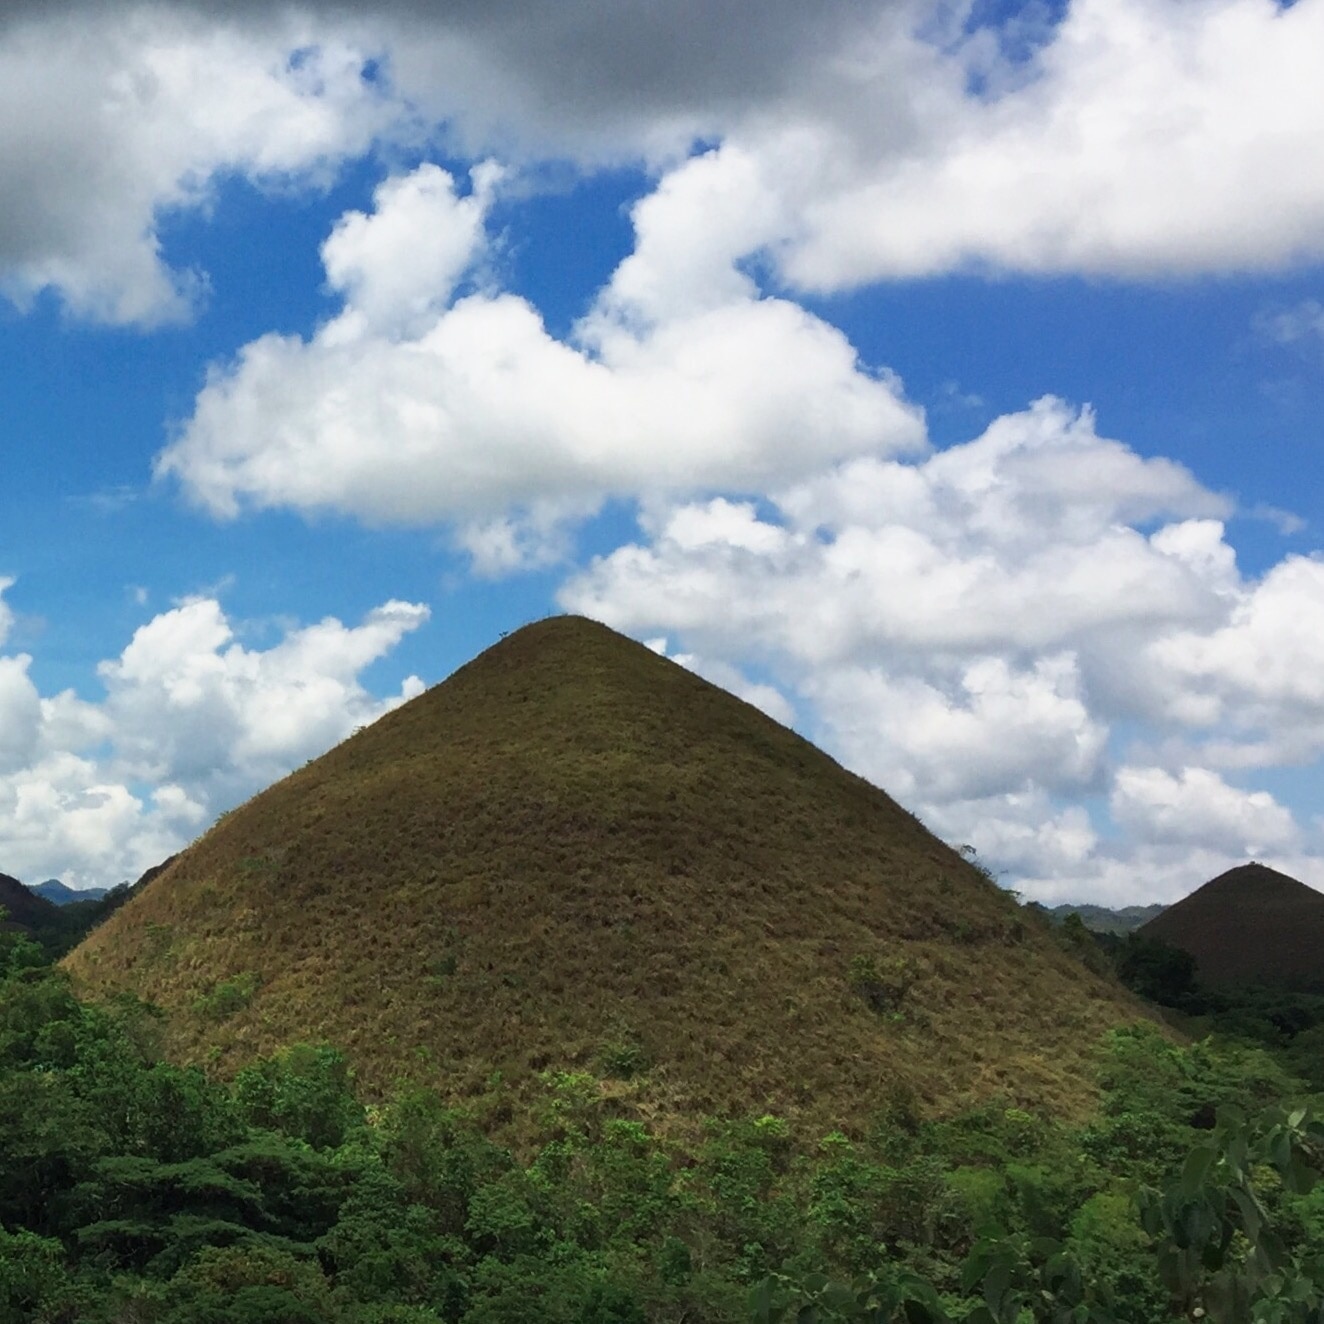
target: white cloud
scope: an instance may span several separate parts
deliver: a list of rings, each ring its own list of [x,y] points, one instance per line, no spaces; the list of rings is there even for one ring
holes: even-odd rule
[[[388,178],[375,192],[373,216],[355,211],[342,216],[321,250],[329,286],[344,296],[348,310],[334,330],[350,342],[366,332],[392,338],[413,337],[426,330],[451,300],[455,288],[485,249],[484,217],[501,172],[494,165],[476,167],[473,173],[474,192],[465,198],[456,197],[454,176],[434,165],[424,164],[408,176]]]
[[[79,316],[143,325],[188,315],[206,275],[173,269],[161,250],[160,220],[171,211],[206,207],[218,177],[236,173],[265,183],[316,179],[382,140],[440,132],[456,151],[526,162],[647,160],[675,166],[638,214],[640,253],[618,273],[617,296],[696,307],[695,294],[727,305],[743,297],[737,261],[762,252],[792,287],[823,289],[972,268],[1164,277],[1177,273],[1277,268],[1324,254],[1324,172],[1316,165],[1315,127],[1324,120],[1324,92],[1313,55],[1324,43],[1324,0],[1074,0],[1057,25],[1043,24],[1025,57],[1023,14],[971,34],[910,0],[742,6],[563,3],[467,6],[309,4],[273,14],[269,6],[174,3],[107,8],[71,2],[8,5],[0,33],[0,286],[21,303],[49,287]],[[378,217],[372,287],[382,298],[402,271],[383,271]],[[1304,307],[1269,321],[1272,335],[1295,335]],[[351,280],[344,288],[365,317],[374,312]],[[432,235],[422,250],[446,267]],[[686,162],[696,141],[718,146]],[[424,264],[424,283],[445,283]],[[339,236],[356,244],[354,221]]]
[[[22,305],[50,287],[76,315],[109,322],[149,324],[187,317],[206,279],[199,273],[171,269],[160,248],[159,221],[170,211],[206,207],[216,176],[233,172],[267,183],[325,180],[336,163],[361,152],[401,114],[363,75],[363,54],[332,35],[320,40],[306,23],[280,19],[235,26],[154,5],[82,10],[5,23],[0,36],[0,289]]]
[[[1317,299],[1303,299],[1299,302],[1285,307],[1281,305],[1261,308],[1251,320],[1251,328],[1260,342],[1289,350],[1312,366],[1320,362],[1320,352],[1324,350],[1324,304]],[[1268,506],[1263,514],[1286,532],[1294,532],[1301,527],[1301,519]],[[1283,389],[1281,384],[1267,384],[1264,388],[1271,396]]]
[[[1231,786],[1213,771],[1196,767],[1183,768],[1175,774],[1160,767],[1124,767],[1117,769],[1110,801],[1111,816],[1116,824],[1148,842],[1198,846],[1224,851],[1235,858],[1259,857],[1268,851],[1290,850],[1299,845],[1299,834],[1291,813],[1265,792],[1245,792]]]
[[[920,142],[892,151],[884,135],[868,135],[862,115],[819,120],[816,153],[800,152],[796,159],[815,164],[791,181],[801,225],[785,246],[782,269],[794,282],[811,287],[843,287],[878,278],[919,276],[976,265],[1027,272],[1085,272],[1141,277],[1236,269],[1273,269],[1324,253],[1324,173],[1317,165],[1315,129],[1324,119],[1324,91],[1314,54],[1324,43],[1324,4],[1311,0],[1284,7],[1259,0],[1074,0],[1057,28],[1025,65],[1010,65],[978,37],[936,70]],[[992,80],[989,92],[972,91],[950,75],[953,60]],[[787,159],[774,137],[761,151]],[[888,53],[876,77],[895,64]]]
[[[776,494],[778,517],[760,518],[752,505],[719,500],[659,507],[648,521],[651,545],[626,547],[598,561],[567,590],[566,602],[637,633],[673,623],[697,639],[720,634],[725,646],[699,649],[721,655],[737,637],[757,647],[784,650],[804,664],[845,659],[865,663],[880,655],[975,657],[997,651],[1059,651],[1092,634],[1114,638],[1131,628],[1215,620],[1224,610],[1221,561],[1209,548],[1196,555],[1217,526],[1203,521],[1228,505],[1171,462],[1147,460],[1095,433],[1092,418],[1045,399],[1024,413],[999,419],[981,438],[914,464],[868,458],[847,462]],[[1152,537],[1125,522],[1160,516],[1179,517]],[[1198,521],[1195,530],[1179,532],[1186,519]]]
[[[1244,579],[1220,518],[1230,505],[1171,462],[1148,460],[1095,432],[1093,418],[1046,399],[1022,414],[998,419],[981,438],[910,462],[855,458],[783,489],[764,507],[722,498],[653,504],[644,513],[641,540],[597,559],[563,586],[561,603],[642,637],[664,633],[676,648],[738,669],[757,661],[825,747],[896,795],[948,840],[975,843],[983,857],[1036,897],[1172,898],[1253,853],[1324,878],[1324,847],[1254,780],[1264,769],[1324,757],[1324,562],[1290,556],[1259,580]],[[1234,766],[1247,787],[1231,785],[1217,770]]]
[[[34,882],[56,875],[72,886],[111,885],[138,877],[143,870],[178,849],[198,825],[197,818],[168,797],[153,809],[121,782],[105,780],[96,762],[67,753],[52,754],[27,768],[0,777],[0,845],[7,872]]]
[[[1239,586],[1224,622],[1211,631],[1174,630],[1151,641],[1146,656],[1154,671],[1156,690],[1172,720],[1187,725],[1225,727],[1231,735],[1258,741],[1256,757],[1285,762],[1304,762],[1324,754],[1324,674],[1320,654],[1324,631],[1324,559],[1291,555],[1276,565],[1259,581]]]
[[[1254,329],[1266,340],[1282,345],[1292,345],[1304,342],[1324,341],[1324,305],[1315,299],[1307,299],[1289,307],[1261,311],[1253,320]]]
[[[3,596],[13,585],[15,581],[13,577],[0,576],[0,645],[5,642],[14,623],[14,613]]]
[[[0,775],[9,770],[23,766],[32,759],[37,747],[42,719],[40,698],[28,674],[31,659],[27,654],[14,657],[0,657]]]
[[[393,601],[373,611],[355,628],[333,619],[290,631],[277,645],[264,651],[247,649],[235,639],[232,627],[215,599],[194,599],[156,617],[138,630],[119,658],[98,667],[108,693],[104,708],[112,724],[119,763],[134,780],[175,784],[209,802],[232,799],[242,790],[259,788],[415,693],[419,683],[411,680],[399,697],[384,702],[373,699],[360,686],[357,675],[428,618],[426,607]]]
[[[245,648],[215,599],[193,599],[155,617],[139,629],[119,656],[100,665],[107,696],[94,704],[67,692],[42,699],[27,674],[29,657],[0,657],[0,868],[31,881],[55,875],[74,885],[109,884],[133,877],[189,841],[210,819],[422,690],[413,676],[394,697],[375,698],[362,687],[359,675],[428,618],[425,606],[389,601],[352,627],[333,619],[287,630],[278,643],[264,650]]]
[[[757,488],[814,469],[827,457],[903,449],[922,444],[923,424],[890,379],[867,372],[842,334],[790,302],[760,297],[737,278],[724,299],[662,307],[637,294],[626,307],[612,289],[570,344],[549,336],[537,311],[521,298],[494,290],[452,294],[485,253],[476,225],[497,178],[487,167],[467,196],[433,166],[380,188],[374,215],[344,218],[322,251],[330,276],[347,297],[343,312],[309,339],[268,335],[244,347],[232,365],[214,368],[181,435],[158,459],[157,474],[176,477],[193,498],[223,517],[248,506],[344,511],[371,522],[459,521],[474,548],[492,564],[508,561],[519,543],[501,523],[515,507],[585,513],[607,496],[720,487]],[[434,238],[420,271],[413,244],[397,243],[400,234],[423,232]]]
[[[921,816],[931,829],[950,842],[975,845],[980,862],[993,869],[1003,884],[1025,889],[1032,899],[1071,899],[1083,875],[1095,867],[1102,843],[1087,810],[1081,805],[1059,806],[1044,791],[1036,789],[969,800],[924,805]],[[1053,887],[1064,888],[1063,898],[1052,894]],[[1106,900],[1110,894],[1102,891],[1096,895]]]
[[[394,73],[413,98],[447,123],[467,150],[595,161],[639,153],[674,162],[697,140],[719,143],[703,166],[685,163],[659,187],[658,219],[687,272],[702,272],[710,250],[736,257],[767,250],[784,278],[801,288],[838,288],[975,267],[1031,272],[1084,272],[1140,278],[1209,271],[1274,269],[1324,254],[1324,173],[1316,166],[1315,130],[1324,119],[1324,95],[1314,54],[1324,43],[1324,0],[1278,5],[1262,0],[1073,0],[1060,20],[1029,31],[1023,11],[971,32],[961,27],[972,11],[876,0],[868,5],[824,4],[807,13],[780,3],[758,7],[620,5],[606,15],[594,4],[522,5],[515,23],[506,7],[475,14],[414,12],[390,38]],[[711,208],[712,230],[697,226],[699,197]]]
[[[568,559],[571,551],[570,527],[576,518],[591,513],[592,503],[573,501],[551,501],[541,500],[499,515],[464,520],[455,530],[453,542],[469,557],[471,571],[480,578],[499,578],[517,571],[546,567]]]
[[[908,804],[929,804],[1021,793],[1036,788],[1077,793],[1087,790],[1101,774],[1108,729],[1087,712],[1075,658],[1068,653],[1039,658],[1030,670],[1016,670],[1002,657],[980,657],[935,682],[914,675],[894,677],[883,667],[834,666],[806,676],[799,685],[832,736],[833,746],[847,762]]]
[[[831,0],[808,10],[779,0],[761,5],[624,3],[610,7],[570,0],[562,4],[435,8],[403,3],[380,6],[374,32],[390,49],[393,73],[414,101],[446,124],[462,150],[592,162],[637,154],[673,161],[697,141],[720,142],[719,167],[704,183],[715,225],[696,248],[770,247],[787,279],[809,288],[835,288],[976,266],[1038,272],[1081,271],[1139,277],[1212,270],[1273,268],[1323,252],[1324,174],[1316,164],[1315,135],[1324,107],[1315,53],[1324,45],[1323,0],[1073,0],[1056,23],[1042,7],[1009,11],[970,32],[972,10],[890,0]],[[739,237],[724,199],[729,187],[741,192],[752,173],[763,181],[766,217]]]

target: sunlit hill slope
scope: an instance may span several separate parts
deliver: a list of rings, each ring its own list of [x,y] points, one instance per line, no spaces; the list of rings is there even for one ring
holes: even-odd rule
[[[1088,1056],[1102,1030],[1140,1014],[1118,987],[1084,970],[1015,902],[885,795],[752,707],[599,624],[560,616],[516,632],[439,685],[229,814],[73,953],[68,966],[89,993],[131,989],[169,1009],[172,1051],[226,1069],[289,1041],[324,1038],[344,1046],[370,1086],[407,1074],[479,1103],[499,1071],[505,1098],[541,1095],[538,1073],[566,1068],[593,1072],[622,1107],[662,1120],[718,1111],[769,1110],[818,1128],[861,1125],[890,1098],[910,1091],[922,1107],[944,1108],[993,1094],[1069,1112],[1088,1103]]]

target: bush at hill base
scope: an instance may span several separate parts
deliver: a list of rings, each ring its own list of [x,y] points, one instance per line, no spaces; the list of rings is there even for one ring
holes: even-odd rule
[[[1082,1127],[995,1102],[942,1120],[921,1120],[901,1093],[882,1102],[864,1139],[828,1134],[812,1153],[792,1146],[786,1125],[773,1116],[709,1120],[699,1143],[682,1147],[616,1115],[599,1079],[583,1072],[546,1079],[535,1147],[517,1158],[430,1090],[404,1089],[371,1109],[359,1102],[344,1057],[332,1047],[301,1046],[253,1064],[227,1083],[158,1060],[159,1014],[131,1000],[85,1005],[20,934],[0,936],[0,1324],[367,1324],[706,1321],[1110,1321],[1127,1324],[1203,1319],[1222,1324],[1319,1321],[1324,1199],[1316,1186],[1324,1129],[1301,1110],[1282,1111],[1299,1087],[1262,1051],[1210,1043],[1178,1048],[1148,1026],[1111,1032],[1097,1051],[1101,1109]]]

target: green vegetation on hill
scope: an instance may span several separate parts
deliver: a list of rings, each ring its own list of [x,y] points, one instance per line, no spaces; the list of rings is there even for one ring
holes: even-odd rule
[[[756,711],[599,626],[559,619],[518,633],[434,690],[250,802],[130,895],[59,969],[17,928],[0,934],[0,1324],[790,1324],[1320,1324],[1324,1319],[1324,1127],[1307,1111],[1321,1080],[1301,1058],[1315,1024],[1305,994],[1237,994],[1200,985],[1192,956],[1142,936],[1092,935],[1076,913],[1057,926],[1015,901],[883,795]],[[1121,987],[1117,972],[1183,1027],[1216,1033],[1184,1046]]]
[[[1134,933],[1120,939],[1095,934],[1099,959],[1110,959],[1122,981],[1144,999],[1164,1009],[1167,1020],[1188,1036],[1199,1038],[1210,1034],[1266,1048],[1313,1089],[1324,1090],[1324,996],[1277,985],[1223,983],[1212,986],[1201,983],[1194,956],[1162,939]]]
[[[603,626],[566,616],[520,630],[432,689],[228,815],[67,958],[78,988],[101,998],[132,991],[166,1008],[165,1046],[176,1059],[231,1071],[309,1036],[341,1044],[368,1089],[384,1093],[401,1075],[443,1089],[449,1101],[483,1107],[517,1139],[549,1069],[590,1074],[621,1114],[668,1129],[705,1115],[773,1111],[805,1136],[837,1127],[858,1138],[887,1098],[935,1115],[994,1098],[1064,1116],[1083,1116],[1095,1098],[1088,1058],[1100,1034],[1144,1014],[1107,971],[1088,971],[1040,921],[885,795],[758,711]]]
[[[1161,914],[1167,908],[1160,904],[1114,908],[1091,904],[1063,904],[1046,909],[1054,921],[1061,923],[1070,915],[1076,915],[1086,928],[1094,932],[1121,934],[1133,931]]]
[[[786,1122],[768,1113],[701,1122],[688,1142],[625,1118],[585,1074],[548,1073],[540,1081],[536,1131],[520,1157],[494,1143],[473,1111],[453,1108],[434,1091],[404,1087],[364,1107],[344,1057],[332,1048],[301,1045],[253,1062],[227,1082],[160,1060],[161,1014],[129,997],[98,1007],[81,1004],[32,942],[0,934],[0,1324],[711,1324],[855,1321],[876,1324],[1036,1324],[1080,1320],[1100,1324],[1318,1324],[1324,1305],[1324,1188],[1313,1184],[1324,1162],[1324,1128],[1291,1105],[1301,1089],[1266,1053],[1229,1043],[1179,1047],[1145,1025],[1110,1032],[1094,1050],[1099,1110],[1075,1125],[999,1098],[941,1120],[926,1120],[898,1099],[878,1100],[857,1139],[831,1130],[810,1147],[793,1145]]]
[[[0,927],[21,931],[38,945],[46,955],[54,959],[68,952],[127,900],[132,890],[127,885],[111,889],[98,897],[58,904],[36,895],[15,880],[0,875],[0,891],[7,900],[0,903]],[[8,909],[8,902],[12,902],[18,907],[12,916]],[[13,888],[5,888],[4,883],[13,883]]]
[[[16,879],[0,873],[0,907],[6,912],[0,926],[10,929],[16,928],[28,931],[58,919],[59,909],[53,903],[33,893]]]

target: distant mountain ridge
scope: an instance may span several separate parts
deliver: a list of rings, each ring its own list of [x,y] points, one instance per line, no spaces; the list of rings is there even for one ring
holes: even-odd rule
[[[1070,914],[1078,915],[1085,927],[1095,932],[1121,935],[1134,931],[1163,912],[1168,907],[1158,903],[1143,906],[1137,905],[1114,908],[1089,903],[1075,904],[1067,903],[1048,908],[1048,912],[1056,922],[1060,922]]]
[[[863,1127],[891,1098],[942,1109],[993,1096],[1067,1114],[1088,1108],[1097,1036],[1145,1014],[1118,984],[1084,969],[1038,920],[887,796],[766,715],[639,644],[582,618],[557,617],[515,632],[447,679],[232,812],[139,891],[66,959],[78,987],[98,996],[128,989],[168,1010],[168,1046],[178,1058],[233,1068],[291,1040],[326,1039],[345,1047],[366,1083],[386,1086],[404,1074],[436,1085],[458,1101],[483,1098],[497,1072],[508,1098],[542,1098],[541,1072],[568,1070],[590,1073],[613,1105],[653,1119],[770,1111],[814,1127]]]
[[[99,900],[106,895],[109,889],[104,887],[95,887],[83,889],[71,888],[59,880],[51,879],[35,885],[31,885],[28,890],[60,906],[78,902]]]
[[[1324,893],[1265,865],[1253,861],[1217,876],[1137,930],[1140,937],[1161,939],[1190,953],[1197,960],[1197,979],[1211,986],[1254,983],[1273,984],[1309,991],[1324,991]]]

